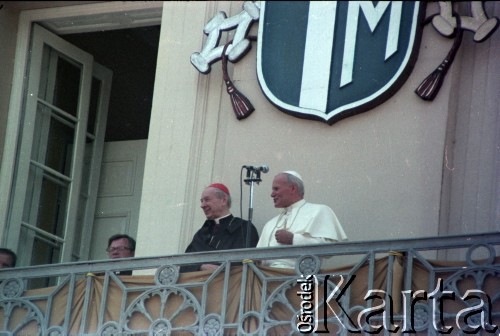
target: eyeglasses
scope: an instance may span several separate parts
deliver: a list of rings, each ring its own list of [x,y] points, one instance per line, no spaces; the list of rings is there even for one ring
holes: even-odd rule
[[[118,247],[108,247],[106,250],[106,252],[111,253],[117,251],[117,252],[121,252],[127,250],[132,250],[128,247],[120,246]]]

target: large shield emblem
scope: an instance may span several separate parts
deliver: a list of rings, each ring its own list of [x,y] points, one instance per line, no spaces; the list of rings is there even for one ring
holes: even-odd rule
[[[302,2],[290,1],[262,1],[258,40],[257,69],[259,83],[267,98],[280,109],[297,117],[324,121],[331,125],[341,119],[370,109],[386,100],[395,93],[409,76],[417,57],[425,11],[425,7],[421,2],[407,1],[311,1]]]

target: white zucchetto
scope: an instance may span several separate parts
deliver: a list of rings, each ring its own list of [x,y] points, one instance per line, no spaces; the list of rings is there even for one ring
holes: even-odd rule
[[[283,173],[289,174],[294,176],[299,179],[303,182],[303,180],[300,174],[295,171],[283,171]]]

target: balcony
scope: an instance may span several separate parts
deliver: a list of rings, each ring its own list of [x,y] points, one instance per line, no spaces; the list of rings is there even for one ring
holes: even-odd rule
[[[415,239],[355,242],[323,245],[234,250],[215,253],[203,253],[22,267],[0,271],[0,335],[297,335],[311,332],[342,335],[373,333],[389,335],[397,332],[421,335],[454,334],[497,334],[500,321],[500,263],[499,257],[500,233],[495,233]],[[215,272],[199,272],[179,273],[178,266],[193,263],[216,263],[221,265]],[[296,270],[275,269],[261,265],[260,260],[296,258]],[[133,270],[133,275],[115,275],[119,270]]]

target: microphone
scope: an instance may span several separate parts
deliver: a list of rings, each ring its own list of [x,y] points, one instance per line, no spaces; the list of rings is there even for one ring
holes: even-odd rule
[[[249,166],[245,165],[242,167],[248,169],[246,170],[250,170],[266,173],[270,172],[269,171],[269,166],[264,164],[260,166]]]

